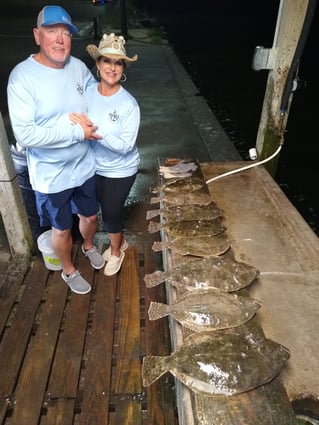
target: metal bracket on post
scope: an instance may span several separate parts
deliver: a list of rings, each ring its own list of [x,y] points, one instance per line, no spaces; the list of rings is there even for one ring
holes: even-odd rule
[[[274,61],[276,53],[276,49],[274,48],[265,48],[262,46],[257,46],[255,49],[252,64],[252,69],[256,71],[263,70],[268,70],[273,69]]]

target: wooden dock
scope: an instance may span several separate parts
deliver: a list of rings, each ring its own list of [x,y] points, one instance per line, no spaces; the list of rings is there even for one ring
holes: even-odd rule
[[[256,425],[296,425],[298,420],[290,402],[301,400],[299,387],[307,385],[316,395],[317,376],[305,367],[313,361],[314,355],[304,357],[300,346],[307,346],[308,353],[318,353],[317,340],[313,338],[311,324],[315,322],[311,311],[317,306],[315,296],[311,304],[308,299],[317,290],[316,282],[309,279],[309,270],[316,272],[319,247],[318,241],[306,226],[264,169],[259,168],[221,181],[209,188],[214,199],[225,213],[224,219],[231,242],[231,249],[236,258],[256,266],[263,273],[249,289],[250,295],[262,300],[263,305],[257,316],[247,323],[247,332],[260,332],[291,349],[292,355],[288,365],[276,379],[251,391],[231,397],[211,397],[194,393],[167,373],[147,388],[142,387],[141,370],[142,359],[146,355],[168,356],[182,343],[184,335],[179,325],[172,320],[162,319],[149,322],[147,312],[150,301],[168,302],[174,294],[163,285],[145,289],[143,277],[161,267],[168,268],[174,260],[169,250],[160,255],[152,250],[153,239],[147,231],[131,232],[129,246],[121,270],[115,277],[105,277],[102,271],[94,271],[81,253],[80,245],[74,245],[75,262],[83,275],[92,285],[92,292],[86,295],[77,295],[70,292],[57,272],[48,271],[39,252],[31,261],[20,256],[12,261],[0,284],[0,425]],[[206,179],[227,170],[229,163],[201,163],[201,170]],[[292,279],[295,275],[307,280],[307,291],[299,291]],[[139,211],[139,216],[145,218],[145,211]],[[302,312],[307,304],[307,318]],[[276,279],[269,275],[274,270]],[[145,230],[147,221],[140,227]],[[234,168],[242,164],[233,163]]]
[[[167,321],[149,322],[144,313],[150,299],[165,302],[165,290],[159,287],[144,292],[143,274],[153,270],[151,249],[149,256],[139,252],[136,246],[129,247],[120,272],[116,276],[106,277],[102,271],[94,271],[80,252],[79,246],[74,246],[75,261],[82,274],[93,286],[91,293],[84,295],[72,294],[62,280],[59,272],[48,271],[40,255],[36,256],[28,269],[21,259],[10,268],[0,287],[1,316],[0,321],[1,340],[0,345],[0,424],[5,425],[69,425],[102,425],[115,424],[122,425],[178,424],[173,383],[170,377],[160,380],[150,388],[144,389],[141,382],[141,369],[142,357],[147,354],[170,354],[169,334]]]

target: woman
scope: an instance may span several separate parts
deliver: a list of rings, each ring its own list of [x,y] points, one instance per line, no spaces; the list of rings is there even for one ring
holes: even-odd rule
[[[88,115],[93,123],[98,126],[98,132],[103,138],[97,141],[91,141],[96,157],[96,176],[97,198],[101,205],[102,217],[105,229],[108,233],[110,241],[110,246],[102,255],[107,262],[104,271],[104,275],[111,276],[118,272],[122,264],[128,244],[123,237],[123,209],[126,199],[135,180],[140,160],[136,143],[140,122],[140,110],[136,99],[120,84],[127,79],[124,72],[137,58],[136,54],[130,59],[127,55],[124,47],[125,41],[122,36],[115,36],[113,33],[109,35],[104,34],[99,46],[91,45],[87,46],[87,51],[95,61],[98,75],[100,82],[87,90]],[[76,123],[85,118],[80,114],[72,114],[71,119]]]

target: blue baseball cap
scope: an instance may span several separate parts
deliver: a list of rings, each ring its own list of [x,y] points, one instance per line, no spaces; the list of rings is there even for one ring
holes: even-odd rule
[[[79,29],[74,25],[72,23],[70,15],[60,6],[51,5],[49,6],[45,6],[39,13],[37,20],[37,28],[40,28],[42,26],[48,26],[58,24],[63,24],[67,26],[72,34],[77,33]]]

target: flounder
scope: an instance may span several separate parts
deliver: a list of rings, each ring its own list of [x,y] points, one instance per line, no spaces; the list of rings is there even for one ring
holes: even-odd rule
[[[261,302],[247,296],[243,296],[223,292],[215,288],[199,289],[189,292],[170,305],[156,302],[150,302],[148,313],[150,320],[155,320],[169,315],[179,322],[185,327],[195,332],[210,331],[214,331],[220,329],[225,329],[238,326],[250,320],[261,306]]]
[[[144,387],[149,386],[168,371],[185,385],[195,392],[211,396],[230,396],[249,391],[274,379],[280,372],[285,363],[290,358],[290,351],[285,347],[272,340],[261,337],[257,337],[250,333],[246,334],[238,328],[218,331],[195,333],[186,338],[183,345],[169,356],[147,356],[143,358],[142,377]]]
[[[196,171],[198,167],[193,161],[185,162],[187,161],[181,161],[173,165],[168,166],[163,165],[159,166],[159,171],[160,173],[168,171],[168,172],[173,173],[183,173],[192,171]]]
[[[160,202],[164,202],[168,204],[168,205],[172,205],[176,206],[197,204],[198,205],[209,205],[213,200],[210,194],[203,190],[199,189],[200,190],[187,193],[166,193],[162,196],[155,197],[151,197],[150,203],[155,204]]]
[[[179,237],[169,242],[154,242],[152,247],[153,251],[161,251],[167,248],[171,250],[180,255],[189,255],[203,257],[207,257],[220,255],[226,252],[230,248],[230,244],[227,235],[224,233],[213,236],[209,236],[187,237]]]
[[[166,179],[175,178],[183,178],[192,176],[192,173],[196,171],[198,167],[194,162],[190,162],[186,163],[181,161],[181,162],[172,166],[160,166],[159,169],[159,174],[163,176]]]
[[[157,187],[152,190],[152,193],[161,193],[161,192],[178,194],[183,193],[187,193],[195,191],[205,186],[205,181],[203,178],[195,177],[188,177],[186,178],[179,178],[166,182],[162,185]]]
[[[226,227],[222,224],[220,216],[213,220],[192,220],[172,222],[167,224],[159,223],[152,221],[149,222],[148,229],[149,233],[154,233],[164,229],[170,236],[175,237],[185,237],[208,236],[213,236],[221,233],[225,231]]]
[[[193,204],[189,205],[169,206],[164,208],[147,211],[146,218],[148,221],[159,215],[164,218],[166,222],[172,222],[197,219],[198,220],[212,220],[223,215],[221,210],[218,208],[214,202],[207,205],[203,205]]]
[[[173,267],[166,272],[158,270],[150,274],[144,275],[144,280],[147,287],[153,287],[158,285],[165,281],[175,287],[180,294],[186,291],[191,291],[198,288],[207,288],[212,287],[217,288],[225,292],[230,292],[237,291],[251,284],[253,280],[258,277],[259,271],[255,268],[243,262],[239,262],[232,258],[225,256],[215,256],[217,257],[199,258],[186,261],[182,261],[178,266]]]

